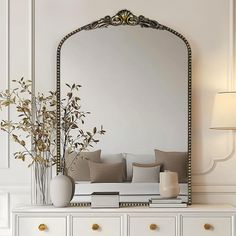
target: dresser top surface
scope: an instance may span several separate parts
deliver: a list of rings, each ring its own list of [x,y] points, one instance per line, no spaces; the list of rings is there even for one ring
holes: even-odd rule
[[[28,212],[28,213],[32,212],[33,213],[41,213],[39,212],[46,213],[44,212],[53,213],[86,213],[101,212],[105,213],[109,212],[114,213],[125,213],[146,212],[152,213],[165,212],[165,213],[172,212],[177,212],[175,213],[182,212],[235,212],[236,214],[236,209],[234,206],[230,205],[212,205],[208,204],[202,205],[195,204],[184,208],[150,208],[147,206],[124,207],[116,208],[100,208],[96,209],[88,207],[71,207],[57,208],[51,205],[47,206],[21,206],[14,209],[13,208],[13,212],[18,213],[24,213]]]

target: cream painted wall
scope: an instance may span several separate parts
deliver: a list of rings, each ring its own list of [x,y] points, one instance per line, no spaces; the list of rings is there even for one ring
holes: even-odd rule
[[[190,42],[193,52],[193,138],[193,202],[212,203],[231,203],[236,205],[236,157],[233,148],[235,144],[230,132],[209,130],[211,110],[215,92],[225,90],[235,89],[235,78],[234,74],[235,62],[234,58],[235,50],[235,27],[234,0],[182,0],[178,1],[164,0],[151,0],[147,1],[135,0],[122,0],[118,1],[106,0],[95,1],[89,0],[73,0],[69,1],[63,0],[0,0],[0,61],[1,89],[5,89],[8,85],[10,80],[17,79],[22,76],[35,79],[36,90],[47,91],[55,87],[55,60],[56,46],[63,35],[76,28],[106,15],[111,15],[124,8],[128,9],[138,15],[142,14],[171,27],[182,33]],[[30,171],[26,169],[25,163],[20,163],[12,158],[12,153],[18,148],[5,137],[0,140],[1,155],[0,160],[0,236],[10,235],[10,209],[18,204],[30,203]],[[5,46],[9,49],[1,53]],[[4,117],[9,114],[1,113]],[[34,55],[34,44],[35,46],[35,58]],[[10,112],[12,118],[14,113]]]

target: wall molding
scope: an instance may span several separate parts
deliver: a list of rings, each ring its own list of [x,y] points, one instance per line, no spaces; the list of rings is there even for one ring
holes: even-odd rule
[[[17,194],[29,194],[31,190],[31,186],[29,185],[12,185],[8,184],[10,185],[0,185],[0,194],[2,193]]]
[[[2,0],[0,3],[0,26],[1,46],[0,44],[1,50],[0,67],[1,75],[0,73],[1,79],[1,86],[2,84],[1,90],[10,88],[10,77],[9,73],[10,67],[9,53],[10,49],[10,34],[9,36],[10,28],[10,1],[8,0]],[[0,135],[0,145],[5,148],[3,148],[1,152],[0,165],[0,169],[8,169],[10,166],[10,136],[5,133]],[[5,119],[10,120],[10,108],[9,108],[5,111],[1,111],[1,119]]]
[[[5,192],[1,193],[0,191],[0,210],[1,208],[0,213],[0,229],[4,229],[9,228],[10,222],[10,208],[9,193],[3,193]]]
[[[227,86],[227,90],[230,91],[235,90],[235,72],[234,68],[235,64],[235,32],[235,24],[236,26],[235,19],[235,6],[236,8],[235,0],[229,0],[229,39],[228,44],[229,42],[228,57],[228,67]],[[198,171],[191,174],[194,176],[205,175],[209,174],[214,171],[217,166],[219,162],[224,162],[232,158],[235,153],[235,136],[233,132],[228,136],[228,140],[229,150],[224,156],[220,157],[210,157],[210,160],[211,159],[209,164],[206,168],[201,171]]]
[[[31,0],[31,33],[30,31],[31,35],[31,67],[30,65],[31,70],[30,71],[32,83],[32,96],[35,95],[35,0]]]
[[[226,193],[236,194],[236,185],[193,185],[192,188],[192,192],[195,193],[202,193],[206,194],[215,193],[219,194]]]
[[[222,204],[229,205],[229,201],[231,206],[236,206],[236,194],[234,193],[212,193],[208,194],[204,193],[194,193],[192,197],[193,199],[193,203],[196,204]]]
[[[8,230],[10,232],[11,226],[11,209],[13,208],[20,203],[22,204],[26,203],[21,200],[16,202],[16,199],[24,199],[25,202],[25,195],[30,196],[31,191],[30,190],[30,186],[26,185],[9,185],[3,186],[5,185],[0,185],[0,235],[6,235],[4,234],[10,235],[10,233],[8,234]]]

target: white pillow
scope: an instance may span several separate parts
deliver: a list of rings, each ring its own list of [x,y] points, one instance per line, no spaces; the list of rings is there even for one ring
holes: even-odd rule
[[[159,182],[160,166],[160,165],[145,167],[141,166],[137,166],[133,165],[133,172],[132,183],[157,183]]]
[[[127,180],[131,180],[132,178],[132,167],[133,163],[148,164],[154,163],[156,162],[155,157],[155,155],[149,155],[151,154],[146,155],[140,154],[135,154],[125,153],[123,154],[126,160],[127,176]]]

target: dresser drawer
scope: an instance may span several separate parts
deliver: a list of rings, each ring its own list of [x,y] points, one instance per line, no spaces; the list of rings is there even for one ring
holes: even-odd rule
[[[77,235],[86,236],[96,236],[94,235],[101,236],[121,236],[122,234],[122,228],[121,217],[119,216],[100,216],[96,217],[90,216],[89,217],[83,216],[79,217],[75,216],[77,217],[73,217],[72,224],[73,224],[72,231],[72,236],[79,236]]]
[[[156,217],[157,216],[152,217],[148,217],[140,216],[141,217],[134,216],[130,216],[129,219],[129,236],[152,236],[156,235],[161,236],[176,236],[176,219],[175,217],[167,216],[169,217],[164,216]]]
[[[233,236],[232,233],[232,227],[231,223],[232,221],[231,217],[214,217],[216,216],[210,217],[200,217],[196,216],[190,217],[186,216],[188,217],[183,217],[182,226],[183,236],[190,236],[188,235],[195,236],[200,236],[198,235],[205,236]]]
[[[24,217],[26,216],[20,216],[18,220],[18,235],[16,236],[65,236],[67,235],[66,228],[66,218],[64,217],[38,217],[30,216]]]

